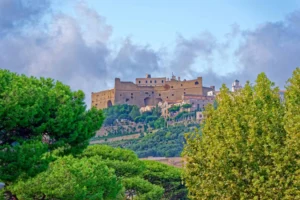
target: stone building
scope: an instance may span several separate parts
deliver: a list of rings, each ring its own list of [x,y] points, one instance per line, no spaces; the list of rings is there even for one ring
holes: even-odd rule
[[[156,105],[160,102],[163,102],[167,100],[173,101],[182,100],[182,95],[206,95],[208,91],[213,91],[215,86],[207,87],[203,87],[202,82],[202,77],[192,80],[181,80],[180,77],[175,77],[173,74],[171,79],[164,77],[152,78],[150,74],[147,74],[145,78],[136,78],[135,83],[122,81],[118,78],[115,79],[115,84],[113,89],[92,93],[92,100],[91,105],[99,109],[107,108],[113,105],[122,104],[136,105],[139,107],[152,106]]]
[[[234,92],[235,92],[241,89],[242,87],[239,82],[239,80],[235,80],[232,84],[232,88],[231,91]]]

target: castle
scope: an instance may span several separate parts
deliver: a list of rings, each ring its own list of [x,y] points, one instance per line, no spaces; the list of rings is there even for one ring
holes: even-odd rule
[[[192,80],[181,80],[180,78],[173,75],[170,79],[165,77],[156,78],[152,78],[150,74],[147,74],[145,78],[136,78],[135,83],[131,82],[125,82],[120,80],[120,78],[115,78],[115,85],[113,89],[92,93],[92,99],[91,106],[99,109],[103,109],[109,107],[113,105],[122,104],[137,105],[138,107],[153,106],[157,105],[160,102],[166,102],[164,101],[174,102],[182,100],[186,96],[207,96],[208,91],[215,91],[215,86],[207,87],[202,86],[202,77]]]

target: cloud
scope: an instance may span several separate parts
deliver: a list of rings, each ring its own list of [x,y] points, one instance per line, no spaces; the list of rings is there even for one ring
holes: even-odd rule
[[[216,38],[209,32],[204,32],[192,38],[186,38],[179,34],[176,40],[174,49],[162,48],[158,50],[152,49],[150,45],[143,45],[137,44],[130,38],[126,37],[115,45],[111,38],[113,27],[107,24],[105,18],[82,2],[74,5],[77,14],[73,16],[62,13],[51,13],[51,4],[46,0],[27,0],[19,1],[1,0],[0,5],[0,41],[0,67],[8,69],[12,71],[29,75],[49,77],[59,80],[69,85],[75,90],[82,89],[86,94],[86,104],[90,105],[90,93],[113,87],[114,78],[118,77],[125,81],[133,81],[137,77],[144,77],[146,73],[150,73],[154,76],[170,76],[172,72],[183,79],[195,78],[202,75],[205,84],[220,87],[222,83],[230,84],[234,80],[239,78],[242,83],[247,80],[254,81],[258,73],[265,72],[274,81],[282,87],[294,68],[299,65],[300,59],[298,55],[300,48],[300,12],[295,12],[280,22],[269,22],[261,25],[253,30],[241,30],[239,26],[234,24],[231,31],[221,40]],[[49,22],[41,28],[41,18],[45,15],[49,15]]]
[[[1,0],[0,3],[0,36],[3,35],[9,34],[13,31],[15,31],[29,24],[29,25],[38,21],[40,16],[41,16],[50,9],[50,0]]]
[[[292,75],[292,71],[298,66],[300,65],[300,59],[299,55],[300,49],[300,11],[296,11],[286,17],[283,21],[277,22],[269,22],[261,25],[254,30],[250,30],[242,32],[243,41],[235,53],[239,60],[239,65],[243,66],[242,73],[242,77],[245,79],[253,80],[258,73],[265,72],[271,80],[281,87],[284,85],[286,80]]]

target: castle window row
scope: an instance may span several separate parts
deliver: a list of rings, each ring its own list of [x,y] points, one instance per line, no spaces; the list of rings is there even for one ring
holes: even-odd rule
[[[157,80],[155,80],[154,79],[154,83],[157,83]],[[161,80],[161,83],[164,83],[164,80]],[[151,79],[149,82],[152,83],[153,81]],[[146,79],[145,83],[148,83],[148,79],[147,81]],[[137,81],[139,82],[140,85],[141,83],[141,81]]]

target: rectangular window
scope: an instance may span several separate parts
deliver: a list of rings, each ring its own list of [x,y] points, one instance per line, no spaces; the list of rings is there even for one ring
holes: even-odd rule
[[[149,83],[147,81],[146,79],[146,83]]]
[[[152,80],[150,80],[150,83],[152,83]]]
[[[141,81],[138,82],[141,83]]]
[[[164,82],[162,79],[162,84]]]
[[[156,79],[155,82],[156,84]]]

